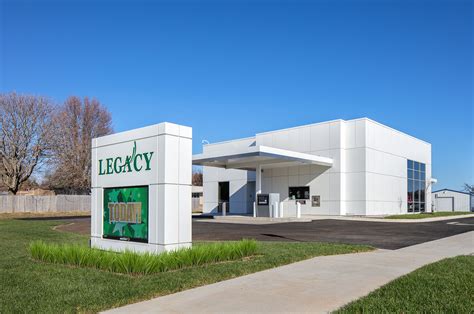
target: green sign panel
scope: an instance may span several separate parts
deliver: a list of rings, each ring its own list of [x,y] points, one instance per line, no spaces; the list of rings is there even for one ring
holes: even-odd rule
[[[104,195],[103,236],[105,238],[141,242],[148,242],[148,187],[129,187],[125,188],[104,188]]]

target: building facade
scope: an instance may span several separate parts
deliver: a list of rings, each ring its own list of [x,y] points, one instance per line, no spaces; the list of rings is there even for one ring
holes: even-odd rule
[[[228,212],[238,214],[251,214],[256,193],[279,193],[283,208],[284,216],[294,216],[297,202],[301,204],[301,213],[309,215],[382,215],[416,212],[431,211],[431,144],[369,119],[362,118],[351,120],[337,120],[256,134],[254,137],[204,145],[202,154],[193,156],[193,164],[203,165],[204,213],[218,213],[223,202],[227,202]]]
[[[474,201],[473,203],[474,195],[467,192],[464,192],[447,189],[443,189],[436,191],[432,192],[432,199],[433,211],[463,211],[465,212],[474,211]]]

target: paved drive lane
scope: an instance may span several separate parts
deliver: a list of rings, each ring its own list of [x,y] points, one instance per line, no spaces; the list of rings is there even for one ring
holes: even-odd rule
[[[329,219],[306,222],[298,222],[261,225],[206,222],[193,220],[193,241],[237,240],[243,238],[252,238],[262,241],[308,241],[333,242],[355,244],[365,244],[384,249],[396,249],[442,238],[474,230],[474,218],[462,218],[432,222],[407,223],[387,222],[375,222]],[[57,229],[90,235],[90,218],[79,218],[77,219],[65,219],[64,222],[71,224],[58,227]]]

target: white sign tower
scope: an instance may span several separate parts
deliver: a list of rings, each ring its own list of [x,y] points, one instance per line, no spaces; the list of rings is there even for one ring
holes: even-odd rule
[[[190,127],[167,123],[162,123],[93,139],[92,144],[92,202],[91,225],[91,247],[117,251],[131,250],[145,252],[162,252],[190,246],[192,241],[191,224],[192,131]]]

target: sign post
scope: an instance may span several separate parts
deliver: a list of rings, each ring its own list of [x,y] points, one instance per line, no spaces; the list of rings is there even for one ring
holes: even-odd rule
[[[161,123],[150,126],[93,139],[92,144],[92,180],[91,247],[108,250],[121,251],[127,250],[157,253],[191,246],[192,239],[191,226],[192,129],[188,127],[169,123]]]

